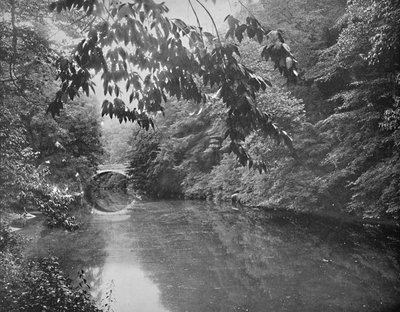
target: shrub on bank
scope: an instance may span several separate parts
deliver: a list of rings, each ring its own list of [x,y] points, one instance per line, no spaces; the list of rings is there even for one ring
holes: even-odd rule
[[[83,272],[80,273],[79,287],[74,288],[71,280],[64,275],[61,269],[57,258],[51,257],[38,260],[28,260],[23,258],[20,251],[21,243],[16,234],[10,232],[5,228],[1,226],[0,237],[0,306],[9,312],[38,311],[95,312],[101,311],[94,303],[88,291],[89,287],[84,277]]]

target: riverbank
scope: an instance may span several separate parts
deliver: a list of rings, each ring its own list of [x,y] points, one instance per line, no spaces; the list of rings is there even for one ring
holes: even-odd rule
[[[97,312],[101,312],[89,294],[83,280],[83,275],[79,278],[83,286],[77,288],[63,270],[59,258],[52,255],[51,250],[46,257],[33,257],[26,252],[34,247],[46,233],[56,230],[66,233],[71,233],[64,229],[51,229],[46,223],[46,218],[39,211],[22,214],[11,212],[5,212],[1,213],[0,234],[0,310],[9,312],[40,311]],[[88,221],[86,213],[80,210],[80,222]]]
[[[283,208],[273,208],[266,206],[261,205],[253,206],[248,206],[244,205],[244,207],[251,208],[257,208],[262,209],[266,211],[283,211],[287,213],[292,213],[298,215],[311,216],[316,218],[330,220],[334,220],[345,223],[350,224],[367,225],[376,226],[380,226],[400,229],[400,221],[388,218],[368,218],[344,212],[323,210],[305,211],[292,210]]]
[[[322,219],[326,218],[327,219],[337,220],[340,222],[369,225],[378,226],[384,226],[396,228],[400,228],[400,220],[395,219],[387,216],[376,216],[366,217],[361,214],[351,213],[341,209],[337,209],[336,207],[332,207],[332,209],[312,207],[308,209],[302,208],[296,210],[293,206],[290,208],[275,204],[271,204],[268,200],[258,200],[259,204],[255,204],[256,199],[248,194],[233,193],[232,195],[220,196],[214,196],[210,195],[207,197],[200,195],[197,197],[204,198],[199,200],[217,203],[226,203],[245,208],[250,209],[256,208],[271,212],[277,212],[281,211],[287,213],[292,213],[296,215],[314,216]],[[177,201],[182,198],[176,198]],[[196,196],[193,196],[197,201]],[[190,197],[188,200],[192,200]]]

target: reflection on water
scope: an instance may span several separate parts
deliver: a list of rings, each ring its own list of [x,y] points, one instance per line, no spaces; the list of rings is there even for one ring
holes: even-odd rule
[[[376,227],[365,227],[290,214],[247,209],[235,210],[230,206],[198,202],[173,201],[137,202],[119,214],[95,214],[87,228],[79,233],[66,233],[62,231],[46,232],[36,246],[36,254],[44,254],[48,248],[61,258],[71,274],[81,268],[86,269],[95,297],[103,301],[113,281],[113,307],[116,312],[133,311],[151,312],[264,311],[380,311],[396,311],[400,303],[400,266],[397,248],[399,244],[398,233],[383,231]]]
[[[166,312],[167,310],[161,305],[160,298],[160,291],[155,283],[148,277],[141,267],[134,263],[120,263],[117,261],[105,263],[102,269],[103,273],[102,279],[105,281],[111,281],[111,288],[110,285],[94,288],[93,293],[94,297],[103,301],[104,303],[108,301],[104,299],[109,289],[112,289],[111,299],[116,299],[116,301],[110,305],[117,311],[131,311],[154,312]]]
[[[110,190],[108,191],[99,189],[101,190],[97,190],[91,194],[92,198],[91,199],[95,208],[102,212],[114,212],[122,210],[126,208],[132,201],[134,195],[131,191],[125,192],[117,190]]]

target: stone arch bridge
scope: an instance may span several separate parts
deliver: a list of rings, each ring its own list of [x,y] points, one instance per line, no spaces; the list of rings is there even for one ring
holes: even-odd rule
[[[128,164],[108,164],[106,165],[99,165],[96,173],[92,175],[85,187],[85,191],[84,192],[87,199],[93,204],[99,199],[103,199],[107,197],[107,195],[101,195],[102,190],[122,190],[125,194],[127,191],[128,183],[129,183],[127,170],[128,168]]]
[[[122,175],[127,176],[128,163],[124,164],[115,164],[99,165],[95,175],[94,174],[93,178],[108,173],[117,173]]]

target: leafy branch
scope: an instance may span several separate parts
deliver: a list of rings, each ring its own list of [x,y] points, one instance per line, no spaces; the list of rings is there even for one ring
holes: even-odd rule
[[[120,122],[125,121],[137,122],[141,128],[148,129],[155,126],[150,114],[164,110],[162,105],[168,101],[168,97],[193,101],[197,103],[206,102],[207,98],[196,82],[199,77],[205,86],[219,88],[220,97],[227,108],[226,124],[227,130],[222,137],[231,141],[230,150],[236,154],[241,164],[253,166],[251,158],[240,144],[251,131],[261,127],[266,134],[286,143],[291,148],[293,147],[289,136],[272,123],[268,113],[260,112],[256,105],[256,94],[271,86],[271,82],[257,75],[236,59],[240,56],[238,46],[233,43],[222,43],[214,19],[202,3],[197,0],[211,18],[219,43],[209,48],[204,47],[202,29],[188,25],[180,19],[171,20],[164,14],[169,10],[165,5],[146,0],[139,0],[134,2],[121,4],[110,11],[113,21],[100,23],[90,30],[88,36],[79,43],[73,56],[68,59],[64,58],[57,62],[61,87],[47,111],[53,115],[58,115],[68,97],[71,101],[82,92],[89,94],[89,88],[93,89],[90,72],[101,72],[102,76],[104,93],[114,97],[113,101],[105,100],[102,105],[102,115],[115,116]],[[249,38],[256,38],[261,43],[265,35],[260,23],[253,17],[248,17],[245,24],[241,25],[231,16],[228,20],[231,27],[228,33],[241,43],[245,29]],[[82,9],[88,16],[99,11],[98,4],[95,0],[80,1],[76,0],[60,0],[49,5],[51,10],[61,10]],[[288,64],[292,61],[290,70],[282,71],[288,78],[295,74],[294,58],[282,42],[276,41],[271,49],[265,49],[264,56],[280,63],[283,56]],[[129,94],[129,103],[134,103],[135,107],[131,109],[120,97],[122,83],[125,83],[125,89]],[[188,48],[183,42],[186,37],[190,39]],[[140,75],[134,69],[144,73]],[[271,31],[267,36],[271,37]],[[279,65],[280,70],[284,67]]]

